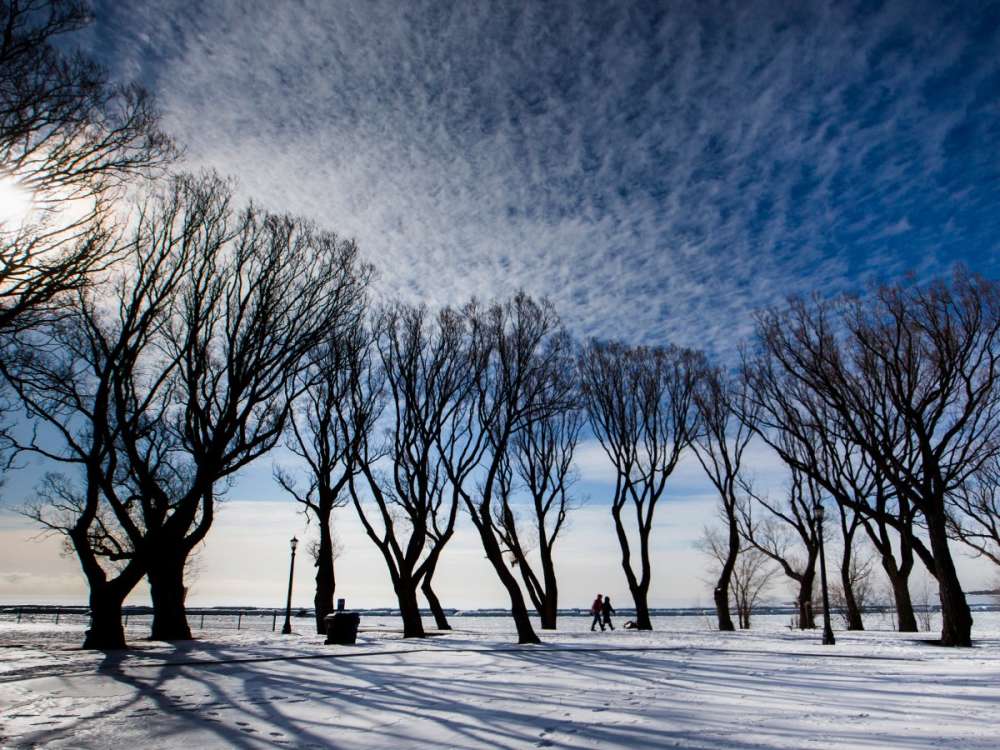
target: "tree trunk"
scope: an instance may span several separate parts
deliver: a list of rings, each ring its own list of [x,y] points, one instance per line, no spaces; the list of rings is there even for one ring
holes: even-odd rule
[[[730,611],[730,604],[729,593],[731,580],[739,552],[740,540],[738,529],[734,519],[730,518],[727,556],[724,562],[714,593],[714,600],[717,612],[719,630],[726,632],[735,630]]]
[[[401,577],[397,587],[397,596],[404,629],[404,638],[421,638],[426,637],[421,618],[416,590],[418,585],[409,577]]]
[[[912,569],[913,560],[912,551],[909,555],[908,564],[897,566],[896,560],[890,551],[881,555],[881,563],[892,588],[896,612],[898,632],[917,633],[918,627],[908,585],[909,574]],[[904,549],[902,557],[906,558],[906,550]]]
[[[122,607],[125,595],[118,592],[115,587],[107,585],[96,587],[92,583],[89,599],[91,621],[84,640],[83,649],[98,650],[115,650],[127,648],[122,619]]]
[[[927,530],[935,564],[941,602],[942,622],[941,644],[946,646],[971,647],[971,632],[973,621],[969,607],[955,568],[948,541],[945,515],[943,511],[935,514],[926,514]]]
[[[154,561],[147,571],[153,608],[153,618],[151,639],[161,641],[179,641],[192,640],[192,634],[186,616],[185,604],[186,590],[184,584],[185,556],[161,554],[154,556]]]
[[[115,578],[109,581],[91,544],[90,530],[98,505],[98,480],[88,473],[87,508],[75,525],[69,529],[68,535],[89,587],[90,626],[86,632],[82,648],[92,650],[115,650],[127,648],[122,617],[122,608],[124,600],[142,578],[144,571],[138,559],[133,556]]]
[[[533,628],[525,599],[516,578],[507,570],[502,554],[497,546],[493,555],[488,551],[488,556],[507,591],[511,601],[511,614],[516,626],[519,644],[537,644],[541,643]]]
[[[550,548],[545,544],[540,551],[545,587],[539,611],[542,630],[557,630],[558,592],[558,585]]]
[[[421,589],[434,617],[437,630],[450,630],[452,629],[438,598],[431,585],[432,577],[436,563],[436,559],[433,565],[429,566],[425,574],[421,585]]]
[[[900,550],[900,558],[898,564],[893,552],[887,525],[883,520],[878,520],[878,534],[873,530],[869,524],[865,524],[866,531],[880,555],[880,561],[892,588],[896,612],[898,632],[918,632],[918,627],[908,586],[909,577],[914,563],[914,553],[906,523],[907,516],[904,512],[902,516],[904,526],[899,530]]]
[[[541,643],[531,624],[529,613],[525,602],[518,588],[516,596],[512,594],[512,604],[511,613],[514,620],[518,636],[518,644],[537,644]]]
[[[738,610],[739,626],[741,630],[751,629],[751,613],[749,605],[739,605]]]
[[[508,593],[511,603],[511,614],[516,626],[519,644],[537,644],[541,643],[532,626],[526,602],[518,582],[508,569],[501,549],[491,526],[489,503],[484,501],[478,509],[470,504],[469,507],[480,535],[486,555]]]
[[[320,536],[318,552],[316,563],[317,571],[315,579],[316,585],[314,601],[317,634],[326,634],[326,624],[325,617],[334,612],[335,576],[332,537],[330,528],[329,515],[318,517]]]
[[[909,590],[907,577],[901,574],[890,575],[890,582],[892,587],[897,616],[898,632],[918,633],[918,627]]]
[[[848,631],[863,631],[864,627],[861,612],[856,600],[851,572],[852,555],[850,546],[853,540],[849,538],[845,541],[845,548],[841,565],[841,582],[844,594],[847,626]]]
[[[799,628],[803,630],[808,629],[812,629],[816,628],[812,604],[813,590],[813,576],[805,576],[800,582],[799,594],[797,600],[799,615]]]
[[[714,591],[714,601],[717,613],[718,623],[718,630],[725,632],[734,631],[735,629],[730,613],[729,605],[728,586],[729,582],[721,577]]]
[[[852,631],[863,631],[864,629],[862,614],[858,605],[851,585],[849,579],[843,582],[844,588],[847,630]]]
[[[630,588],[633,599],[636,616],[635,622],[637,630],[652,630],[648,604],[648,591],[637,585],[633,587],[630,583]]]
[[[620,545],[622,556],[622,567],[633,599],[636,616],[635,622],[637,630],[652,630],[647,600],[648,590],[648,576],[644,576],[643,581],[637,579],[631,565],[631,553],[627,533],[620,517],[620,511],[613,507],[612,512]],[[648,560],[648,536],[643,534],[640,528],[640,552],[643,560]]]
[[[547,595],[542,602],[542,606],[539,613],[542,630],[553,630],[557,629],[557,606],[555,600],[551,597]]]

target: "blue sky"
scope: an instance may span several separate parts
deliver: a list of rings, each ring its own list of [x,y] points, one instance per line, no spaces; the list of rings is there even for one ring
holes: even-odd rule
[[[698,346],[726,358],[750,330],[752,311],[792,293],[836,293],[909,272],[926,279],[958,260],[987,275],[997,276],[1000,173],[1000,3],[970,2],[754,3],[413,2],[102,0],[83,43],[123,79],[137,79],[154,91],[191,168],[212,167],[238,178],[244,191],[271,207],[305,214],[357,241],[380,272],[379,294],[435,304],[507,294],[518,288],[550,296],[576,334]],[[684,546],[691,563],[690,543],[712,512],[712,493],[693,472],[676,487],[695,511],[680,536],[663,533],[661,546]],[[233,500],[281,500],[263,463],[233,492]],[[662,591],[659,599],[696,599],[698,581]],[[578,555],[601,538],[602,528],[578,528]],[[594,468],[585,490],[599,504],[605,483]],[[620,577],[612,549],[606,562],[609,577]]]
[[[958,260],[995,275],[1000,181],[1000,6],[996,3],[636,3],[218,2],[100,3],[92,42],[118,74],[143,81],[161,98],[169,127],[187,147],[191,164],[208,164],[238,176],[247,192],[274,206],[310,215],[359,241],[382,272],[382,284],[390,293],[443,302],[524,288],[553,297],[569,324],[580,333],[682,343],[728,351],[747,330],[748,312],[789,292],[833,292],[909,271],[927,276]]]

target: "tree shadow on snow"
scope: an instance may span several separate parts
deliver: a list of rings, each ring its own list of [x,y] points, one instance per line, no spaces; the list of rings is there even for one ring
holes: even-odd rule
[[[192,743],[250,749],[265,747],[325,748],[364,745],[386,747],[572,747],[596,745],[612,748],[638,747],[739,748],[756,745],[804,746],[816,740],[817,721],[839,741],[874,748],[913,739],[889,730],[873,735],[870,725],[846,720],[873,714],[903,722],[938,677],[910,670],[905,660],[866,668],[863,656],[830,672],[822,654],[759,653],[692,648],[624,649],[495,646],[478,639],[454,638],[445,645],[379,643],[353,650],[340,648],[289,656],[282,642],[264,646],[264,656],[248,656],[246,645],[197,642],[166,649],[108,654],[98,672],[124,690],[123,698],[106,701],[103,709],[67,727],[45,729],[17,739],[34,743],[100,747],[104,732],[169,747]],[[920,703],[920,717],[948,727],[957,705],[945,699]],[[1000,675],[996,672],[958,680],[963,687],[993,686]],[[986,695],[961,697],[974,703],[992,700]],[[66,681],[94,679],[92,675],[66,676]]]

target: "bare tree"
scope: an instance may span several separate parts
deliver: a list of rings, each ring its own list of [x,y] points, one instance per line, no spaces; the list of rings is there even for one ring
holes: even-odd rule
[[[772,562],[771,558],[752,546],[744,544],[739,550],[731,572],[729,591],[732,598],[732,606],[737,614],[738,625],[741,630],[750,628],[752,617],[763,596],[768,592],[779,572]],[[730,556],[729,548],[728,529],[722,530],[712,527],[705,527],[698,548],[711,558],[715,566],[715,576],[727,564]],[[713,580],[712,585],[714,590],[715,584]]]
[[[593,341],[580,355],[579,366],[591,427],[616,470],[616,482],[611,509],[622,553],[622,566],[635,604],[637,629],[652,630],[648,605],[648,593],[651,580],[649,541],[656,507],[683,451],[691,444],[698,428],[698,418],[695,400],[696,387],[706,368],[703,356],[693,351],[674,347],[629,347],[621,343]],[[640,570],[634,570],[632,563],[632,544],[623,514],[629,505],[634,510]]]
[[[122,601],[146,573],[146,566],[133,541],[143,532],[133,515],[142,501],[127,484],[127,460],[120,446],[121,429],[114,403],[118,374],[125,360],[135,361],[166,325],[172,299],[180,287],[195,244],[182,242],[179,237],[218,235],[224,212],[201,193],[192,194],[187,183],[178,182],[168,194],[142,206],[133,234],[121,239],[121,252],[135,262],[110,282],[110,302],[99,303],[88,289],[75,290],[74,303],[64,315],[16,335],[16,355],[2,361],[3,373],[32,416],[46,424],[62,443],[61,451],[52,437],[20,441],[10,434],[6,436],[17,450],[33,453],[77,469],[79,485],[69,478],[48,481],[29,514],[46,527],[67,535],[88,582],[91,625],[83,646],[96,649],[125,648],[121,616]],[[187,204],[200,203],[204,210],[186,214]]]
[[[435,620],[435,625],[438,630],[452,630],[451,626],[440,600],[433,588],[432,582],[444,545],[436,543],[431,548],[426,569],[421,584],[421,590]],[[435,541],[441,539],[439,527],[436,531]]]
[[[987,463],[966,482],[955,490],[951,498],[954,510],[949,516],[950,529],[954,537],[994,563],[1000,566],[1000,455]]]
[[[494,523],[499,538],[512,557],[512,564],[517,566],[529,596],[541,620],[542,629],[555,629],[558,609],[558,584],[553,557],[555,542],[574,503],[571,491],[576,480],[573,457],[585,416],[577,403],[570,401],[544,409],[546,415],[527,423],[514,437],[496,475],[497,488],[495,492]],[[522,486],[529,496],[527,519],[520,518],[515,501],[515,484]],[[552,373],[557,377],[573,381],[572,360],[566,358],[567,372]],[[529,553],[536,546],[541,570],[540,576],[530,562]],[[542,394],[563,397],[562,389],[546,389]]]
[[[918,579],[914,598],[916,602],[915,609],[919,624],[919,629],[925,632],[929,632],[933,626],[934,612],[935,588],[932,575],[923,574]]]
[[[356,247],[294,219],[269,215],[252,206],[234,216],[228,185],[211,175],[200,179],[179,178],[144,212],[125,246],[130,262],[110,291],[109,299],[94,302],[81,295],[78,311],[66,322],[58,321],[49,328],[51,359],[28,353],[9,378],[32,412],[62,432],[70,451],[61,459],[79,462],[83,449],[74,435],[101,436],[104,466],[87,464],[88,492],[96,496],[86,510],[105,502],[130,542],[131,554],[150,582],[154,609],[153,638],[164,640],[190,639],[184,608],[184,562],[212,525],[216,498],[230,476],[274,446],[281,437],[295,393],[289,388],[319,346],[337,337],[354,322],[369,270],[358,264]],[[80,361],[96,372],[66,394],[59,390]],[[50,455],[36,440],[24,448]],[[81,552],[81,560],[96,553],[91,549]]]
[[[855,543],[852,538],[850,554],[843,553],[840,580],[832,583],[830,589],[831,608],[840,610],[844,625],[847,630],[863,630],[863,615],[867,612],[875,594],[873,577],[875,558],[871,550]]]
[[[305,463],[304,483],[300,484],[298,474],[286,468],[275,467],[274,475],[279,485],[304,507],[307,517],[315,518],[320,536],[315,551],[316,583],[314,605],[317,633],[326,633],[325,617],[334,611],[335,586],[333,512],[350,502],[349,484],[352,473],[357,474],[356,457],[361,434],[370,432],[381,411],[381,388],[364,381],[373,378],[369,337],[359,320],[357,327],[322,348],[300,377],[304,379],[304,390],[293,403],[286,444],[287,448]]]
[[[744,376],[751,390],[750,405],[757,405],[758,433],[786,463],[806,473],[836,501],[843,517],[860,521],[867,535],[879,553],[882,566],[891,582],[901,632],[916,632],[917,627],[910,597],[908,581],[914,565],[914,549],[918,551],[928,565],[933,567],[933,557],[913,531],[914,512],[905,499],[897,496],[883,474],[879,472],[865,451],[840,428],[838,415],[818,401],[765,357],[754,362],[744,362]],[[899,442],[906,431],[897,420],[883,425],[886,434]]]
[[[837,502],[841,518],[842,535],[852,538],[859,522],[879,556],[881,565],[890,583],[897,614],[897,624],[900,632],[917,632],[917,627],[909,589],[909,579],[915,562],[914,549],[916,545],[930,565],[932,557],[921,540],[914,536],[914,511],[904,498],[899,498],[885,479],[873,466],[865,453],[848,440],[827,439],[823,454],[823,469],[821,483]],[[841,568],[841,581],[853,580],[852,570],[857,567],[852,559],[853,541],[845,550]],[[850,614],[852,599],[845,596],[844,606]],[[855,625],[859,624],[860,612],[853,616]],[[840,446],[838,451],[829,450],[830,446]]]
[[[396,594],[404,627],[404,637],[424,637],[425,633],[420,615],[417,592],[428,573],[433,573],[442,550],[454,533],[458,505],[456,492],[447,475],[438,443],[447,422],[471,400],[474,380],[469,377],[468,338],[468,323],[463,313],[447,308],[433,317],[424,309],[395,304],[383,309],[376,323],[376,347],[384,379],[388,409],[387,437],[378,445],[366,435],[358,433],[358,471],[371,498],[371,504],[364,502],[360,480],[350,479],[352,499],[366,532],[384,556]],[[390,467],[382,472],[377,465],[385,457]]]
[[[785,500],[782,504],[771,501],[768,497],[755,493],[749,482],[743,480],[742,487],[748,499],[741,500],[738,508],[740,532],[745,541],[778,564],[786,576],[797,585],[798,628],[814,629],[813,593],[819,549],[818,528],[815,507],[821,498],[818,486],[793,467]],[[762,522],[753,515],[757,506],[764,511],[765,517]]]
[[[566,371],[567,360],[572,357],[572,342],[549,301],[537,301],[522,292],[507,301],[482,308],[472,303],[465,310],[471,333],[467,369],[471,376],[473,397],[462,409],[456,410],[438,439],[448,475],[478,531],[486,555],[509,596],[519,643],[538,643],[519,582],[506,563],[503,543],[495,519],[497,476],[517,435],[534,422],[565,409],[575,396],[573,384],[556,375]]]
[[[154,613],[153,638],[167,640],[191,638],[182,603],[184,559],[206,534],[213,519],[213,499],[217,484],[272,449],[280,440],[299,390],[291,386],[319,352],[354,332],[362,315],[371,268],[359,262],[357,245],[296,218],[269,214],[252,205],[238,213],[232,239],[202,249],[188,281],[175,302],[172,321],[161,344],[174,368],[167,382],[171,399],[162,401],[139,377],[124,378],[116,400],[131,474],[150,507],[144,515]],[[151,415],[159,429],[148,429]]]
[[[862,521],[869,539],[878,553],[882,567],[888,579],[893,596],[898,630],[902,632],[917,632],[917,625],[910,593],[909,579],[915,565],[914,542],[921,543],[914,535],[913,523],[914,513],[904,501],[896,503],[895,517],[898,523],[890,525],[887,521],[886,502],[881,491],[876,497],[875,506],[878,510],[871,518],[862,514]],[[890,530],[898,530],[898,534],[891,534]]]
[[[865,452],[874,467],[890,483],[896,496],[914,509],[926,529],[930,550],[924,550],[914,537],[910,540],[938,581],[942,611],[942,644],[970,646],[972,617],[955,568],[949,541],[952,496],[994,456],[1000,443],[1000,284],[957,270],[951,279],[922,286],[909,284],[878,288],[866,299],[847,301],[834,311],[827,306],[793,302],[788,311],[771,311],[759,317],[758,340],[767,366],[782,372],[781,387],[799,393],[798,400],[818,405],[835,415],[838,429]],[[772,417],[783,422],[788,398],[768,399]],[[895,522],[890,514],[884,515],[887,524]]]
[[[860,513],[838,502],[840,526],[843,543],[840,568],[840,597],[844,611],[844,617],[847,630],[860,631],[864,630],[862,615],[862,602],[860,597],[863,592],[856,590],[856,585],[864,585],[870,570],[870,561],[857,559],[855,551],[855,537],[858,530],[862,525],[862,517]]]
[[[697,457],[708,477],[719,494],[721,513],[727,528],[726,555],[722,558],[718,578],[713,594],[720,631],[733,631],[734,627],[730,613],[730,585],[741,547],[737,509],[739,502],[739,483],[744,454],[754,434],[755,408],[746,398],[745,381],[729,378],[719,368],[707,371],[695,391],[695,400],[700,417],[701,427],[694,439],[693,445]]]
[[[0,184],[8,193],[20,192],[31,208],[30,214],[0,224],[0,332],[22,329],[52,307],[61,294],[78,288],[115,257],[116,244],[109,241],[111,205],[126,179],[163,164],[175,154],[173,145],[160,129],[159,117],[148,95],[140,87],[111,85],[104,70],[83,55],[63,52],[62,38],[86,26],[91,19],[87,3],[76,0],[5,0],[0,6]]]
[[[745,546],[740,550],[732,578],[732,587],[734,602],[738,615],[740,629],[750,629],[751,619],[761,599],[770,589],[779,572],[772,564],[769,557],[751,546]]]

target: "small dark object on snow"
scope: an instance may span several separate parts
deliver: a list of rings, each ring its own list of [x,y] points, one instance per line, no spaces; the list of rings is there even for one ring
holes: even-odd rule
[[[355,645],[360,616],[357,612],[337,612],[326,617],[326,644],[349,645]]]

